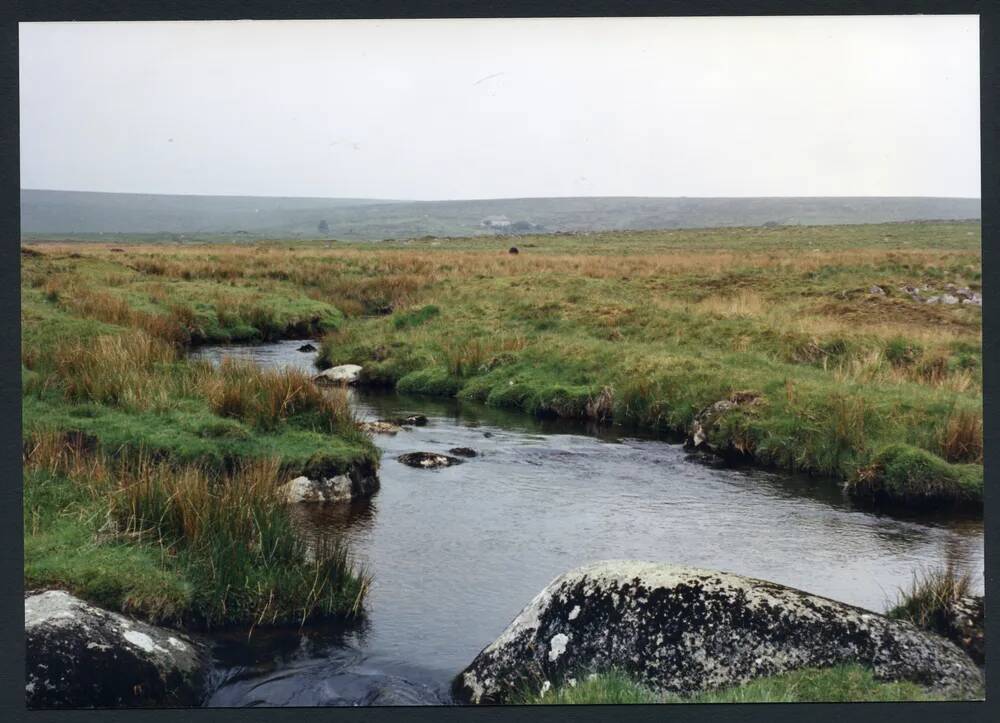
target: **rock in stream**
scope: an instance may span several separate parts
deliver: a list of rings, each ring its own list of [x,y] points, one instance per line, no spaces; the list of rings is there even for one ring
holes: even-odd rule
[[[426,469],[446,467],[460,464],[464,461],[458,458],[443,454],[428,452],[415,452],[403,454],[397,457],[397,460],[403,464],[413,467]]]

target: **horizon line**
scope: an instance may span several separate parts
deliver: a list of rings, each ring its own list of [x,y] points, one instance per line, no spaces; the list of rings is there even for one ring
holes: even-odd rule
[[[68,193],[85,193],[115,195],[150,196],[174,196],[194,198],[257,198],[264,199],[287,198],[314,200],[334,200],[391,203],[428,203],[575,199],[782,199],[811,199],[848,198],[871,199],[880,198],[911,199],[945,199],[982,201],[982,196],[940,195],[879,195],[865,194],[857,195],[845,194],[800,196],[796,195],[720,195],[716,196],[686,195],[564,195],[542,196],[507,196],[464,198],[413,199],[355,196],[271,195],[224,193],[185,193],[134,191],[110,191],[55,188],[42,188],[20,187],[20,191],[34,191]]]

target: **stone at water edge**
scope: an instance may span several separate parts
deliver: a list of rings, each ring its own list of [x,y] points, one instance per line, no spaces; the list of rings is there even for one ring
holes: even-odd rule
[[[453,682],[453,693],[464,703],[503,703],[525,688],[538,691],[545,682],[556,686],[569,678],[618,668],[656,692],[686,693],[745,683],[752,679],[802,668],[854,663],[872,668],[879,679],[909,680],[951,697],[974,698],[982,695],[982,675],[972,660],[947,639],[875,613],[770,582],[716,571],[648,562],[606,561],[577,568],[557,578],[530,602],[498,638],[483,650]]]
[[[729,411],[735,409],[749,409],[763,403],[765,399],[759,394],[752,391],[738,391],[731,394],[729,398],[717,401],[702,410],[695,416],[685,442],[685,447],[689,449],[699,449],[719,454],[742,454],[741,450],[718,447],[711,438],[713,429],[718,421]]]
[[[281,498],[288,503],[339,502],[369,496],[379,489],[379,478],[374,475],[355,474],[355,475],[340,475],[330,478],[311,479],[305,476],[298,477],[279,487],[278,492]]]
[[[152,625],[89,604],[64,591],[51,590],[25,596],[26,701],[29,708],[78,707],[192,706],[200,703],[204,693],[208,656],[202,647],[180,633]]]
[[[463,460],[447,455],[427,452],[415,452],[401,455],[397,457],[397,461],[412,467],[423,468],[435,468],[446,467],[461,464]]]
[[[313,378],[314,382],[323,385],[347,385],[357,383],[362,367],[354,364],[346,364],[332,367],[321,372]]]

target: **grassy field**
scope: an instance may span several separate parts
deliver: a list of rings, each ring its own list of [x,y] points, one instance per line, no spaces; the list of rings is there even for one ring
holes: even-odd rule
[[[22,367],[24,395],[26,585],[65,585],[107,604],[162,619],[275,622],[358,608],[366,585],[337,547],[323,576],[293,543],[269,547],[289,523],[271,497],[273,484],[295,474],[326,475],[377,462],[377,451],[357,430],[344,399],[317,392],[306,375],[188,362],[182,352],[192,344],[324,335],[323,364],[363,364],[363,381],[411,392],[460,397],[524,411],[685,432],[701,409],[722,399],[754,399],[723,414],[708,431],[718,449],[762,465],[835,477],[864,495],[918,504],[982,503],[981,309],[975,306],[923,304],[899,290],[904,284],[921,288],[924,296],[941,294],[948,284],[980,290],[980,227],[976,222],[861,226],[659,231],[521,237],[517,256],[507,253],[507,240],[477,238],[365,244],[148,245],[38,244],[22,249]],[[207,526],[186,512],[206,504],[218,518]]]
[[[921,287],[924,298],[942,293],[949,285],[980,289],[980,230],[978,224],[941,224],[645,232],[525,238],[516,256],[494,243],[478,239],[429,241],[332,252],[307,265],[310,275],[323,263],[331,270],[314,282],[351,318],[327,336],[322,352],[324,364],[362,363],[364,380],[413,393],[452,395],[541,415],[578,416],[685,433],[700,410],[722,398],[757,397],[756,402],[723,414],[709,434],[717,447],[758,464],[839,478],[862,495],[911,504],[982,503],[981,308],[920,303],[899,289],[906,285]],[[876,284],[885,294],[868,292]]]

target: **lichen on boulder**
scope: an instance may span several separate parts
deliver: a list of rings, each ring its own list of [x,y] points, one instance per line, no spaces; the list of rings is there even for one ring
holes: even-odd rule
[[[504,703],[524,692],[592,673],[620,670],[655,692],[683,694],[745,683],[752,679],[801,668],[854,663],[871,668],[880,680],[910,680],[942,695],[958,698],[981,697],[982,675],[973,662],[951,642],[906,622],[891,620],[879,614],[766,581],[721,572],[649,562],[609,561],[584,566],[560,576],[535,597],[493,643],[486,647],[452,684],[457,699],[473,703]]]
[[[28,708],[91,707],[190,706],[199,704],[204,694],[208,656],[204,648],[182,634],[135,620],[129,617],[93,606],[64,591],[50,590],[25,596],[26,700]]]

